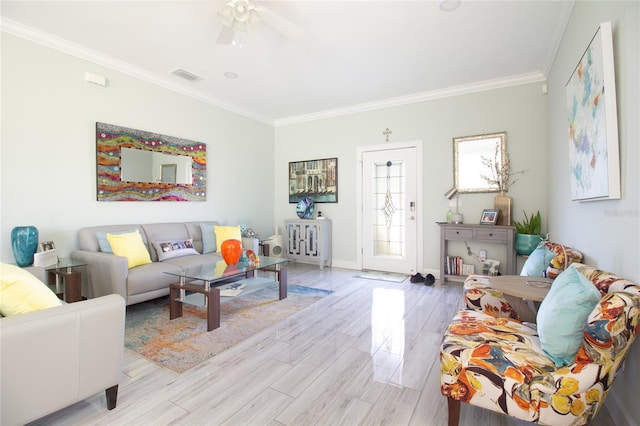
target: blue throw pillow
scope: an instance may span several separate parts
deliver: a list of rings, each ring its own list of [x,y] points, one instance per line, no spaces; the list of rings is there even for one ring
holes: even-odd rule
[[[521,276],[542,277],[546,277],[546,269],[551,261],[555,257],[555,253],[549,249],[545,244],[541,244],[531,253],[525,262],[522,270],[520,274]]]
[[[216,251],[217,247],[216,234],[215,236],[214,227],[215,225],[211,224],[207,224],[201,223],[200,226],[202,235],[203,247],[202,253],[204,254]]]
[[[555,279],[548,294],[542,302],[537,315],[537,328],[542,350],[555,362],[557,367],[568,365],[572,362],[583,340],[583,331],[587,318],[600,301],[601,295],[593,283],[573,266],[570,266]]]

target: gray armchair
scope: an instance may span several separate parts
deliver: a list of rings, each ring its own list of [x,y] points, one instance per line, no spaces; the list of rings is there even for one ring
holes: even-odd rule
[[[93,299],[0,319],[0,357],[1,361],[0,424],[8,426],[25,424],[61,409],[102,391],[106,392],[108,410],[116,406],[118,387],[122,370],[124,335],[125,301],[120,295],[109,295]]]

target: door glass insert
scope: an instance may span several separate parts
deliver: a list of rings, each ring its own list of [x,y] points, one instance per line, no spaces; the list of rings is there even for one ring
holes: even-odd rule
[[[374,163],[373,183],[374,209],[371,213],[373,218],[373,254],[377,256],[402,257],[405,251],[404,231],[406,227],[404,209],[405,202],[404,185],[406,174],[404,161],[387,161],[386,163]]]

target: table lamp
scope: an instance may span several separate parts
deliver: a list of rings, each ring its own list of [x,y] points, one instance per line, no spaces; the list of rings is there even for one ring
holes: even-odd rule
[[[463,216],[458,210],[458,191],[456,187],[455,186],[451,188],[443,195],[449,200],[450,200],[454,197],[456,197],[456,212],[451,215],[451,223],[459,224],[463,223]]]

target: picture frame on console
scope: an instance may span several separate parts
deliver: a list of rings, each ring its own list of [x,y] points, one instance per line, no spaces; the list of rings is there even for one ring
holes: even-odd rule
[[[494,209],[484,209],[480,220],[480,224],[483,225],[496,225],[498,219],[499,211],[500,210]]]

